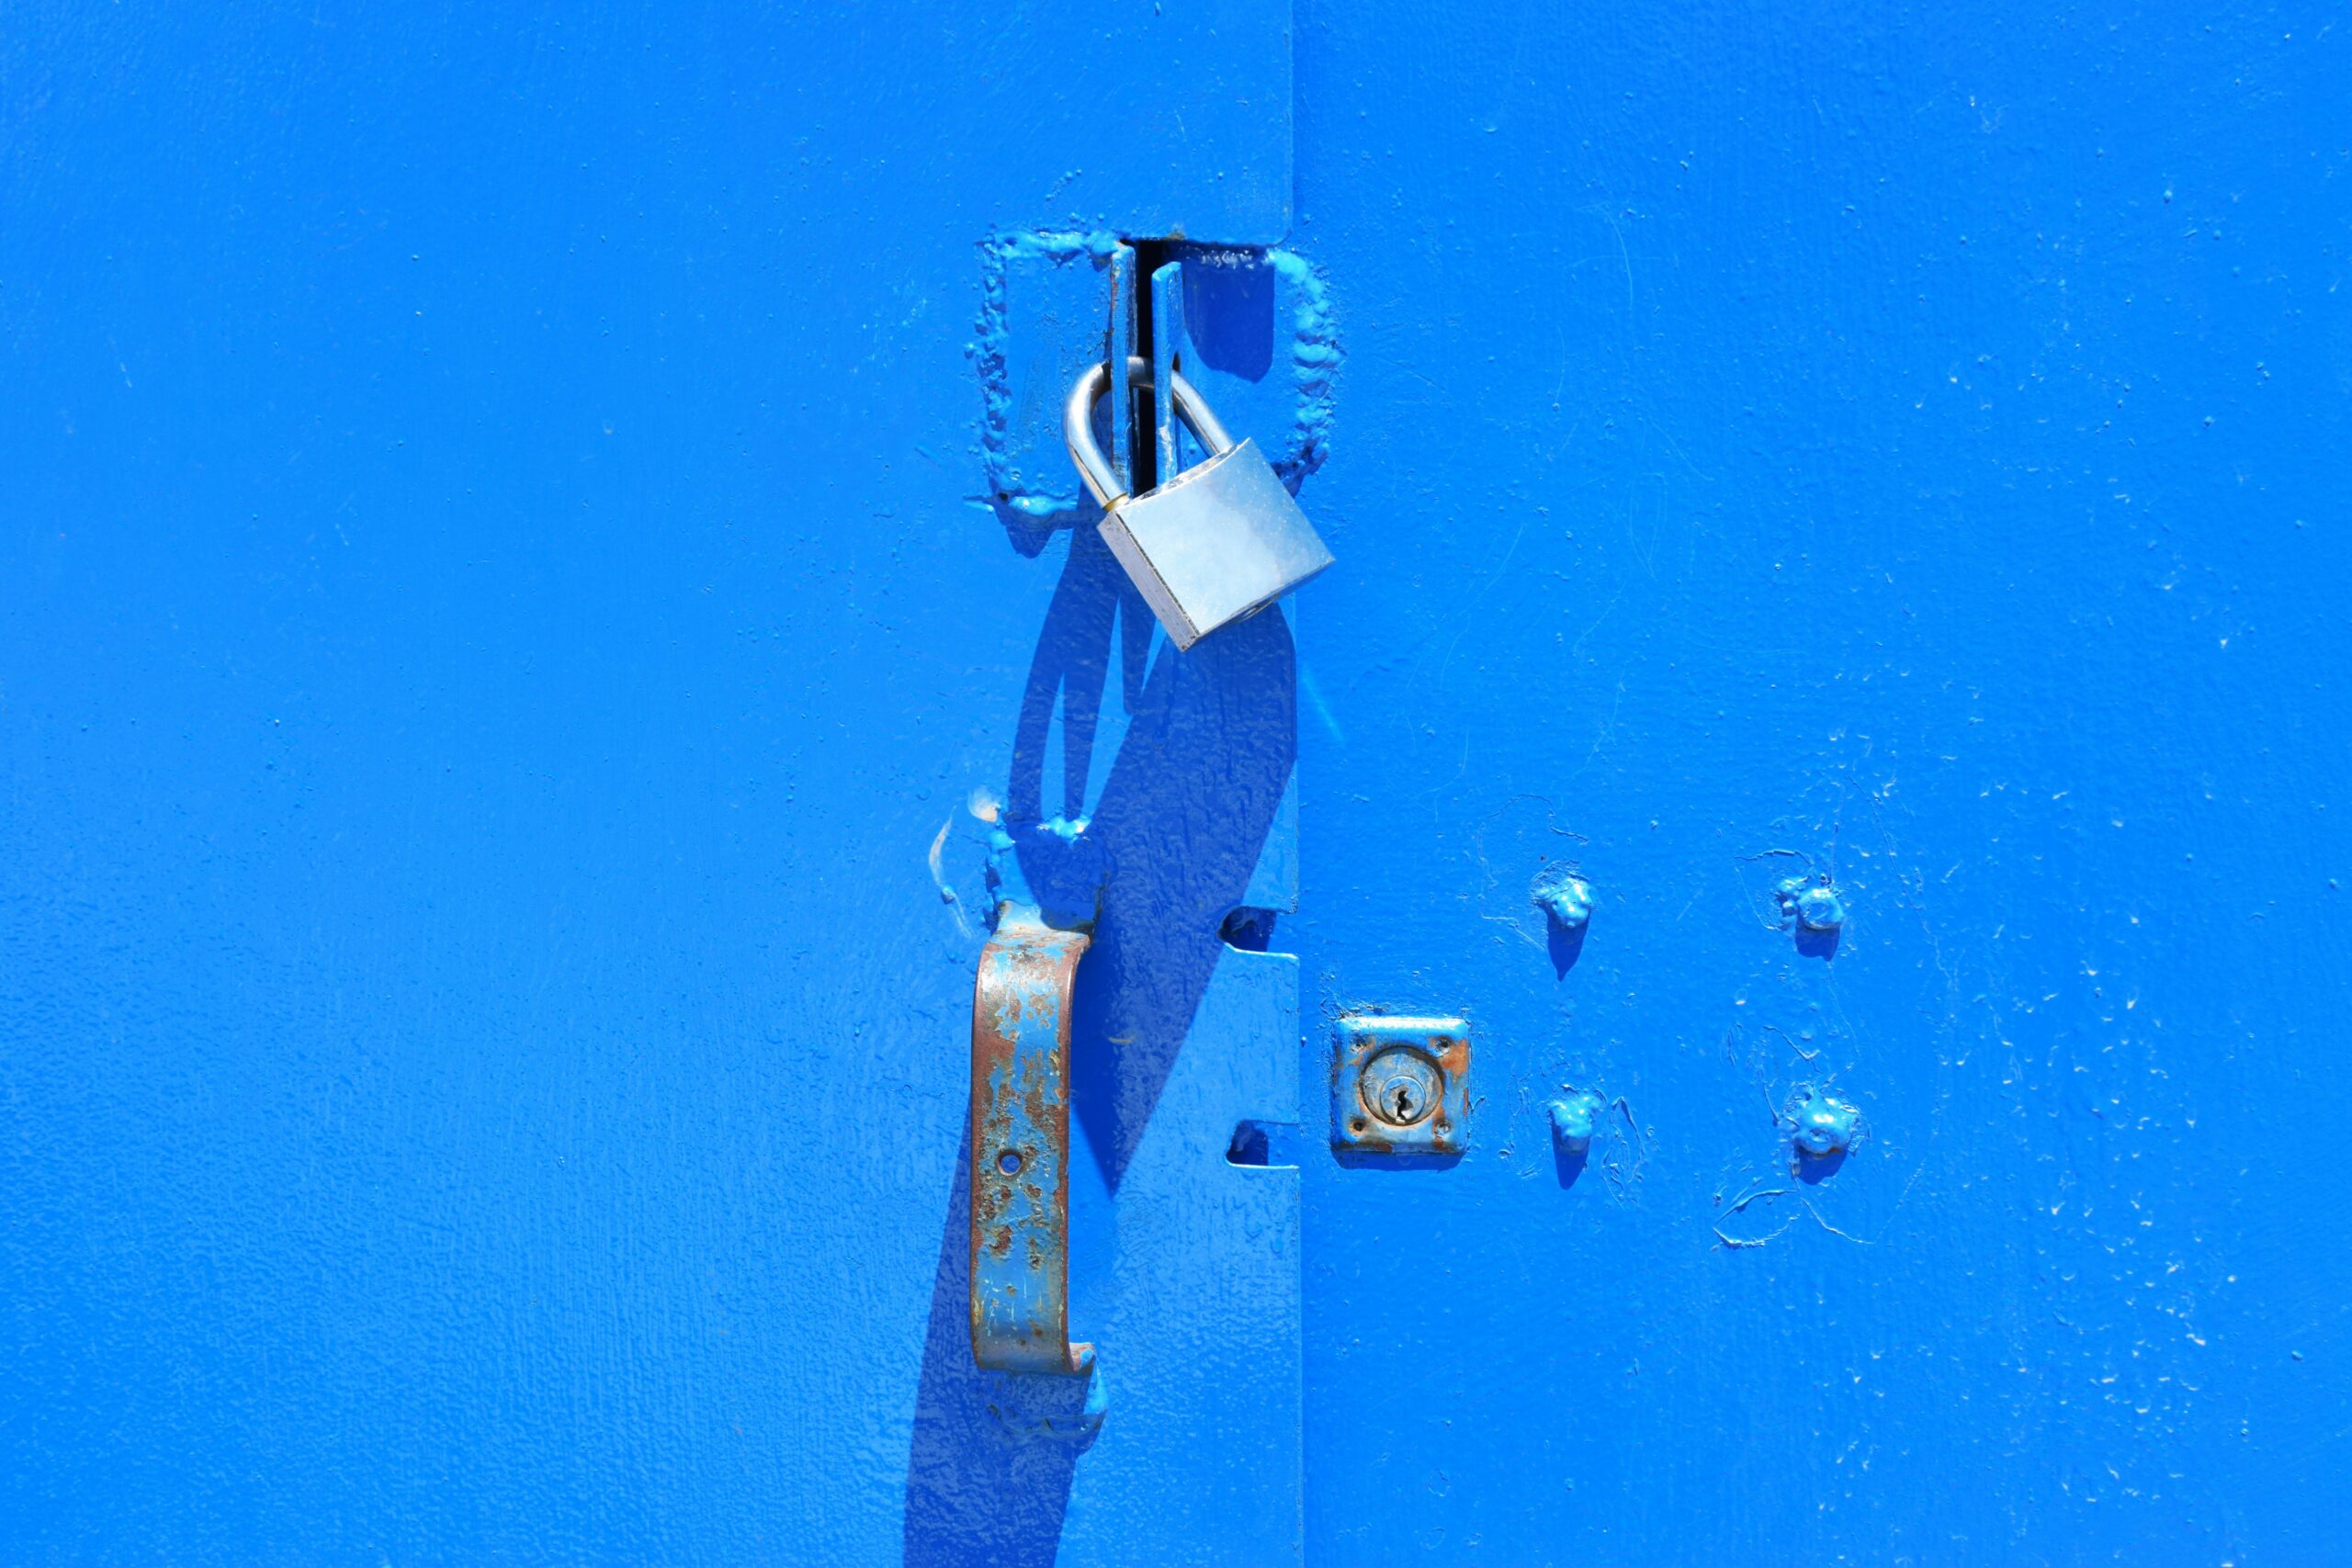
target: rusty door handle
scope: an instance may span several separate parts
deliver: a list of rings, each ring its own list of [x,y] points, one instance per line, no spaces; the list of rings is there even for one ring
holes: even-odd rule
[[[1077,968],[1091,940],[1088,931],[1050,928],[1034,910],[1008,903],[979,958],[971,1037],[970,1140],[970,1327],[975,1359],[980,1367],[998,1371],[1083,1376],[1094,1370],[1093,1346],[1069,1338],[1069,1010]]]

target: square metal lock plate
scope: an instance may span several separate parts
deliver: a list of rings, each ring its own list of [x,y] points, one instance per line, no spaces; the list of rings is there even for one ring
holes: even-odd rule
[[[1459,1155],[1467,1149],[1469,1032],[1465,1020],[1456,1017],[1406,1017],[1351,1015],[1340,1020],[1333,1062],[1331,1144],[1336,1151],[1385,1155]]]

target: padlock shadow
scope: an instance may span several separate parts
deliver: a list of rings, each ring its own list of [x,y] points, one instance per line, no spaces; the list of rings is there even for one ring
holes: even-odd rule
[[[1109,1189],[1115,1193],[1146,1129],[1226,948],[1225,918],[1243,902],[1278,812],[1295,753],[1295,655],[1287,623],[1278,611],[1215,632],[1183,654],[1162,643],[1094,810],[1089,834],[1100,836],[1108,875],[1093,949],[1080,969],[1073,1006],[1072,1101]]]
[[[1072,1103],[1109,1189],[1115,1193],[1224,950],[1224,918],[1242,902],[1278,813],[1296,752],[1296,658],[1288,623],[1278,608],[1221,629],[1183,653],[1155,635],[1152,615],[1092,526],[1079,529],[1040,633],[1014,736],[1006,811],[1013,822],[1035,821],[1046,816],[1044,765],[1057,698],[1062,720],[1061,810],[1073,813],[1083,800],[1102,722],[1114,637],[1118,644],[1125,732],[1091,812],[1086,837],[1098,846],[1106,878],[1093,944],[1079,973],[1073,1003]],[[1023,871],[1036,886],[1051,883],[1063,868],[1030,860],[1057,852],[1051,839],[1023,844]]]
[[[1031,664],[1016,724],[1008,783],[1007,818],[1017,824],[1046,818],[1044,765],[1057,705],[1063,715],[1062,776],[1057,809],[1069,816],[1081,815],[1102,718],[1114,633],[1120,656],[1122,711],[1133,716],[1142,705],[1153,629],[1152,615],[1093,526],[1100,513],[1072,532],[1068,558],[1051,600]]]

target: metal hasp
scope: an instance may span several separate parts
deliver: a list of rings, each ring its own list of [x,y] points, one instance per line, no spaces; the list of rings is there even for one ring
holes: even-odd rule
[[[1252,441],[1234,442],[1195,389],[1170,369],[1170,390],[1177,411],[1213,456],[1139,497],[1131,497],[1092,436],[1092,410],[1112,381],[1108,362],[1093,366],[1079,378],[1065,407],[1065,439],[1086,486],[1104,510],[1100,534],[1178,648],[1184,650],[1218,627],[1254,615],[1333,564],[1332,555]],[[1129,379],[1135,385],[1139,366],[1148,385],[1148,365],[1131,358]]]
[[[996,1371],[1084,1375],[1093,1369],[1093,1347],[1069,1340],[1069,1005],[1078,964],[1091,942],[1089,931],[1048,928],[1035,912],[1009,904],[980,956],[976,985],[971,1041],[970,1137],[970,1328],[976,1363]]]
[[[1464,1019],[1351,1015],[1340,1020],[1332,1072],[1332,1146],[1340,1152],[1373,1155],[1458,1156],[1467,1148],[1469,1032]]]

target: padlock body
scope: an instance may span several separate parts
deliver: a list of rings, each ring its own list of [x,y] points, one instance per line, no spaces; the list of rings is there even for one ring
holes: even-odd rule
[[[1321,572],[1334,558],[1252,440],[1245,440],[1148,492],[1121,503],[1101,524],[1101,534],[1179,649],[1186,649],[1218,627],[1248,616]]]

